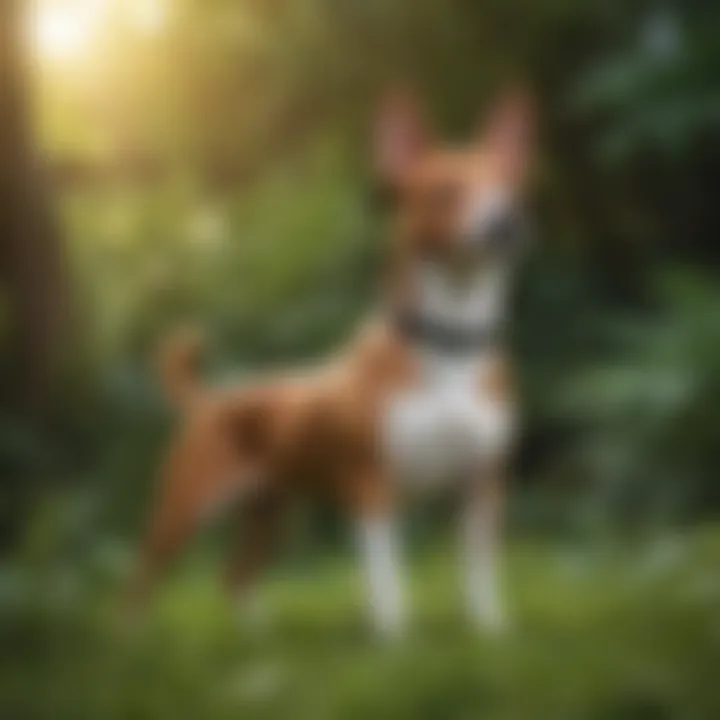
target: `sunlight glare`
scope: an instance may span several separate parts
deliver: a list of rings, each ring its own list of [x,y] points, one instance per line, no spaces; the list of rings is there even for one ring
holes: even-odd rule
[[[37,52],[43,58],[51,61],[64,62],[84,56],[94,40],[103,15],[106,3],[101,0],[68,1],[52,0],[40,0],[36,4],[34,16],[34,33]]]
[[[166,21],[166,8],[164,3],[160,0],[136,0],[126,6],[129,12],[134,26],[141,32],[148,35],[156,35],[161,31]]]
[[[35,0],[31,31],[37,55],[43,61],[61,64],[86,59],[103,32],[118,19],[126,21],[127,27],[147,35],[159,34],[166,22],[166,3],[162,0],[68,0]]]

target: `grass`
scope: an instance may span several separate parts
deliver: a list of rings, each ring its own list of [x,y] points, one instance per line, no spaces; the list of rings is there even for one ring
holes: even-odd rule
[[[385,647],[367,633],[355,565],[343,560],[307,572],[281,575],[266,587],[275,622],[262,634],[243,629],[205,566],[185,570],[166,588],[142,629],[128,635],[114,619],[114,592],[88,584],[65,594],[63,602],[43,591],[16,593],[16,603],[6,603],[1,626],[0,717],[10,720],[47,719],[57,720],[283,718],[322,720],[326,718],[491,718],[501,720],[720,718],[720,532],[708,531],[627,546],[609,545],[581,550],[521,543],[512,548],[507,564],[508,595],[513,605],[514,626],[504,637],[482,637],[464,622],[455,559],[444,553],[415,563],[412,581],[413,623],[405,641]]]

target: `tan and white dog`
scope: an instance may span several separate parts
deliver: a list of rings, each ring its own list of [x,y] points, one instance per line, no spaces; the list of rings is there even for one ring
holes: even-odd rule
[[[395,635],[405,627],[405,609],[395,522],[401,502],[419,488],[454,486],[467,492],[461,521],[470,617],[484,627],[497,628],[504,622],[496,568],[502,507],[504,467],[513,444],[516,409],[502,338],[507,293],[522,234],[522,199],[532,144],[532,114],[526,94],[510,91],[496,104],[475,140],[459,150],[436,145],[410,97],[399,93],[389,97],[376,126],[375,159],[382,180],[392,191],[396,202],[385,304],[342,353],[314,372],[265,378],[233,390],[203,387],[195,370],[199,346],[190,335],[173,339],[163,352],[162,371],[167,390],[181,410],[182,420],[165,465],[157,508],[152,518],[133,595],[142,598],[195,531],[219,509],[237,504],[243,508],[245,537],[228,577],[235,592],[244,593],[270,555],[285,501],[299,491],[313,490],[329,494],[346,508],[355,524],[365,567],[373,626],[382,634]]]

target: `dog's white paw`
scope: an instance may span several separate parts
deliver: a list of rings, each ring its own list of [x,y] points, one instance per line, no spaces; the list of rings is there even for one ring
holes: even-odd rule
[[[486,601],[470,607],[470,618],[473,625],[479,631],[493,635],[501,635],[506,633],[510,628],[511,624],[508,616],[500,602],[495,599],[486,599]]]
[[[387,644],[394,644],[402,641],[407,633],[407,627],[404,620],[398,619],[389,620],[385,619],[380,620],[375,618],[372,625],[372,629],[375,636],[380,642]]]

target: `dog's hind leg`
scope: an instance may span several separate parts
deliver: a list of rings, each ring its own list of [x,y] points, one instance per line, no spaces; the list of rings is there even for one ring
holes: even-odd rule
[[[130,603],[135,606],[144,602],[160,578],[184,548],[193,534],[219,511],[253,490],[257,478],[223,425],[217,422],[217,418],[209,417],[190,422],[172,448],[164,468],[159,490],[159,495],[140,554],[138,570],[131,587]]]
[[[262,624],[266,616],[258,586],[259,577],[276,555],[282,536],[281,528],[285,505],[284,498],[266,487],[251,497],[241,509],[242,516],[238,542],[228,565],[226,577],[227,586],[238,607],[239,620],[244,623],[253,627]]]

